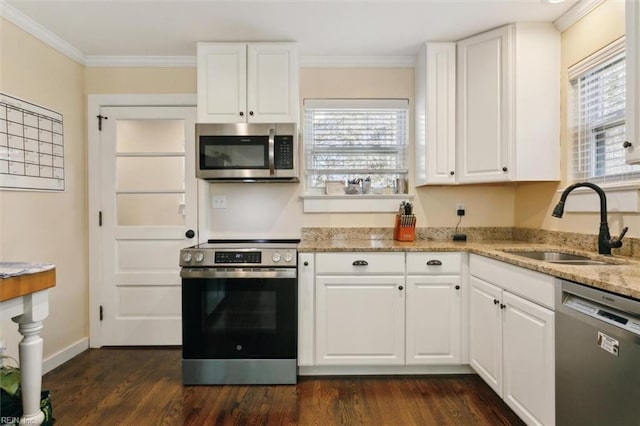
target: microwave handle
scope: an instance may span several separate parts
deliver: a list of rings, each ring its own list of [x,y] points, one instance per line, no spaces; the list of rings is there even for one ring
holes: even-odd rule
[[[275,174],[275,131],[273,128],[269,129],[269,147],[268,151],[269,159],[269,166],[270,176],[274,176]]]

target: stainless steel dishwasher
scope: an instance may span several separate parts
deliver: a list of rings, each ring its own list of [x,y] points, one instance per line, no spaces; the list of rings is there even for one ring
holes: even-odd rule
[[[556,290],[556,421],[558,426],[584,425],[640,426],[640,301],[627,298],[568,281],[560,280],[560,284]]]

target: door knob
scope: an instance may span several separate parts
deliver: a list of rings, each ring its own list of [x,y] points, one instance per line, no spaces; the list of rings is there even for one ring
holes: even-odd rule
[[[626,140],[623,144],[623,148],[628,148],[632,146],[633,146],[631,142],[627,141]]]
[[[185,236],[190,239],[194,237],[195,236],[195,232],[192,230],[190,229],[185,232]]]

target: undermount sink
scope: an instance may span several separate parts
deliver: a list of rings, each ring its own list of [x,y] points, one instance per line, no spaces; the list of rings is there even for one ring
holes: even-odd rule
[[[599,260],[595,260],[587,256],[571,254],[562,252],[540,251],[526,251],[504,250],[504,252],[510,254],[536,260],[544,261],[550,263],[573,265],[610,265],[615,263],[611,263]]]

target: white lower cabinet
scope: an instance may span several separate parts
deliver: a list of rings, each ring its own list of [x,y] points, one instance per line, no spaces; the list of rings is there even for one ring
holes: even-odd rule
[[[501,289],[475,277],[471,276],[469,280],[470,289],[469,336],[470,365],[485,381],[495,392],[502,396],[502,335],[501,331],[502,321],[499,305],[502,293]]]
[[[503,314],[503,387],[502,398],[526,423],[534,425],[555,425],[555,373],[554,328],[554,312],[505,291],[502,296],[505,307]]]
[[[461,313],[460,276],[407,276],[406,306],[406,364],[460,364]]]
[[[470,365],[503,399],[528,425],[555,425],[555,382],[554,311],[514,294],[473,275],[473,260],[469,284],[470,284],[469,328],[470,340]]]
[[[316,365],[404,365],[404,328],[405,306],[404,276],[316,276]]]
[[[314,324],[315,304],[315,257],[313,253],[298,253],[298,321],[297,362],[299,366],[313,366],[315,362],[314,358],[315,322]]]
[[[406,365],[459,364],[461,361],[461,334],[462,296],[461,269],[462,257],[460,253],[407,253],[406,330]]]
[[[318,253],[315,258],[314,329],[315,342],[314,353],[315,365],[354,366],[425,365],[455,365],[461,363],[462,285],[461,281],[462,253],[356,253]],[[299,305],[305,314],[299,330],[309,332],[309,273],[314,261],[306,258],[307,265],[300,268],[300,296],[307,301],[300,300]],[[300,335],[299,354],[305,355],[299,365],[308,365],[309,337]]]

